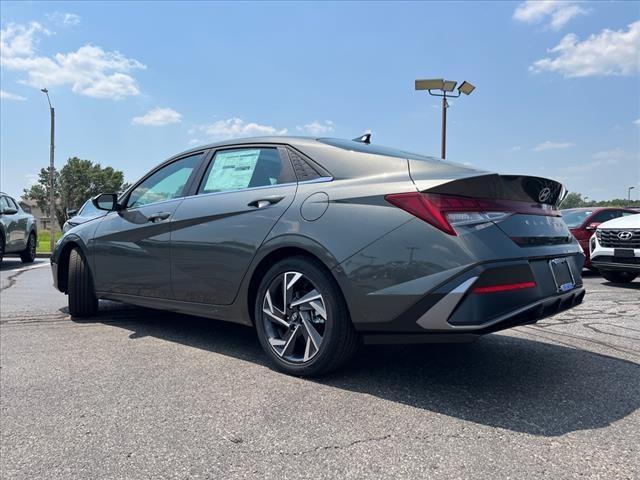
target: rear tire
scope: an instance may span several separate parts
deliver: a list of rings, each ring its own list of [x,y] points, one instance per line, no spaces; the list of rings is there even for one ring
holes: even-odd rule
[[[638,274],[628,272],[620,271],[601,271],[602,276],[607,280],[613,283],[629,283],[633,281],[638,275]]]
[[[26,248],[20,254],[21,261],[24,263],[31,263],[35,260],[36,256],[36,236],[32,231],[29,235]]]
[[[91,277],[86,261],[78,248],[71,250],[68,269],[68,306],[71,317],[90,317],[95,315],[98,310],[98,300],[95,294]]]
[[[336,282],[324,266],[316,260],[301,255],[277,262],[262,278],[256,299],[254,317],[258,337],[263,348],[275,366],[285,373],[298,376],[320,376],[340,368],[353,357],[359,344],[359,338],[354,328],[343,296]],[[263,312],[270,308],[280,319]],[[290,348],[286,347],[292,337],[294,346]],[[290,294],[289,305],[285,305],[285,299]],[[283,291],[283,285],[289,285],[287,292]],[[295,303],[306,296],[309,300]]]

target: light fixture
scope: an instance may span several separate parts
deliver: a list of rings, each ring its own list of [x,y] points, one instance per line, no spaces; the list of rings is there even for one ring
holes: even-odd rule
[[[454,90],[456,86],[457,82],[455,81],[444,80],[442,90],[446,92],[450,92]]]
[[[472,84],[466,81],[462,81],[464,82],[458,87],[458,91],[465,94],[465,95],[469,95],[476,88]]]
[[[444,85],[444,79],[421,79],[415,81],[415,90],[442,90]]]

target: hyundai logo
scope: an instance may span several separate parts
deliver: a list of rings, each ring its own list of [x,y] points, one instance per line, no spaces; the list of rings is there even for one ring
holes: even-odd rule
[[[617,235],[620,240],[629,240],[633,237],[633,233],[629,231],[621,231],[623,232],[619,232],[618,235]]]
[[[544,187],[544,188],[540,190],[538,197],[539,202],[542,203],[546,202],[550,197],[551,195],[551,189],[548,187]]]

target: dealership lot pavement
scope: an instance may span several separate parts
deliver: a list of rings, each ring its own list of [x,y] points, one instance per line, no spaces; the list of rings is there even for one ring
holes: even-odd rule
[[[1,443],[0,476],[7,479],[140,478],[566,478],[640,478],[640,280],[625,288],[611,285],[598,276],[586,276],[587,298],[582,306],[542,322],[484,338],[469,346],[366,347],[346,370],[316,381],[287,377],[268,368],[253,330],[235,325],[104,302],[99,317],[85,322],[72,321],[66,312],[66,297],[53,289],[46,259],[24,270],[19,260],[8,258],[2,266],[0,347]]]

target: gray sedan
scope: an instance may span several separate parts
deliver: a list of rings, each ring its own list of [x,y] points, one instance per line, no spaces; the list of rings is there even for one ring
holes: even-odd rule
[[[93,204],[107,215],[66,232],[52,256],[53,281],[59,290],[68,294],[70,314],[80,317],[96,315],[100,298],[235,322],[255,327],[265,352],[277,368],[294,375],[319,375],[337,369],[352,357],[359,343],[470,342],[485,334],[535,321],[579,304],[585,295],[580,274],[585,256],[556,208],[567,192],[559,182],[540,177],[500,175],[433,158],[370,144],[369,135],[353,141],[325,138],[267,137],[224,142],[196,148],[172,157],[148,173],[122,195],[104,194],[94,197]]]
[[[0,262],[6,254],[18,254],[24,263],[30,263],[34,261],[36,255],[37,241],[37,229],[35,220],[33,216],[23,211],[17,202],[7,194],[0,192]]]

